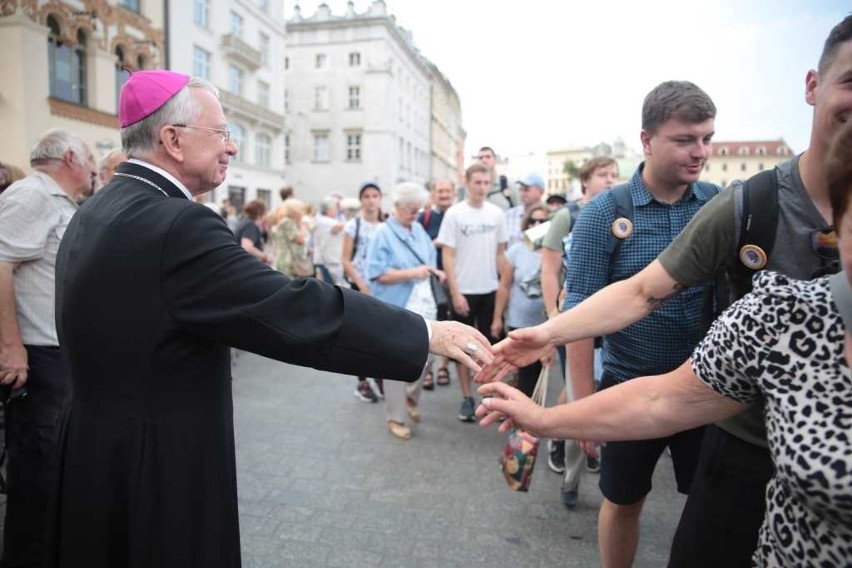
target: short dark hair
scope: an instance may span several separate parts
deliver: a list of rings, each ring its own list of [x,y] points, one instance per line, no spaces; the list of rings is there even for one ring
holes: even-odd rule
[[[693,123],[699,123],[716,116],[716,108],[710,97],[696,85],[688,81],[666,81],[654,88],[645,98],[642,111],[642,129],[653,134],[661,124],[672,118],[677,118]]]
[[[286,200],[290,198],[294,197],[295,191],[292,186],[283,186],[279,191],[280,196],[282,201]]]
[[[833,62],[840,44],[844,43],[852,39],[852,14],[845,18],[833,28],[826,39],[818,65],[818,72],[821,77]]]
[[[465,180],[469,181],[474,173],[485,173],[490,175],[491,171],[491,168],[479,162],[475,162],[469,166],[465,172]]]
[[[852,122],[847,122],[838,131],[830,146],[825,163],[825,173],[827,181],[835,231],[839,232],[841,220],[847,211],[852,190]]]
[[[488,146],[483,146],[478,150],[477,154],[478,154],[485,150],[490,151],[495,158],[496,158],[497,154],[492,147]]]

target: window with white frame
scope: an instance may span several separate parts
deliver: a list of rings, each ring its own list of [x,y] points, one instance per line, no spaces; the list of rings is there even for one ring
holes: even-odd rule
[[[361,56],[360,52],[350,52],[349,55],[349,67],[357,67],[361,65]]]
[[[349,131],[345,133],[346,139],[346,161],[360,161],[362,157],[362,133],[359,131]]]
[[[328,67],[328,59],[326,54],[322,53],[315,54],[315,69],[324,69]]]
[[[329,101],[328,88],[323,86],[315,87],[314,110],[328,110],[329,106]]]
[[[236,95],[242,96],[243,92],[244,77],[244,73],[242,69],[231,64],[228,69],[228,87],[230,92]]]
[[[258,80],[257,85],[257,103],[262,106],[268,108],[270,105],[270,85],[264,81]]]
[[[204,28],[209,28],[209,0],[194,0],[193,17],[195,24]]]
[[[258,44],[261,57],[262,65],[267,68],[269,64],[270,37],[266,34],[260,31],[259,36]]]
[[[211,54],[205,50],[197,46],[193,46],[193,75],[209,80],[210,78],[210,68]]]
[[[318,162],[325,162],[329,161],[329,137],[328,132],[313,132],[313,161]]]
[[[271,163],[271,147],[272,143],[271,138],[267,133],[257,133],[255,141],[255,164],[261,167],[270,167]]]
[[[348,109],[360,109],[360,86],[350,86],[348,89]]]
[[[240,125],[235,123],[229,124],[230,134],[230,139],[233,141],[237,148],[237,154],[232,159],[239,161],[245,161],[244,151],[245,145],[245,129]]]
[[[232,11],[230,13],[230,33],[234,36],[238,38],[243,38],[243,29],[244,21],[242,16],[236,12]]]
[[[288,164],[291,162],[291,137],[289,133],[286,133],[284,139],[284,153],[285,163]]]
[[[289,57],[285,57],[284,60],[284,68],[285,70],[289,70],[290,66],[290,62]]]
[[[289,90],[285,88],[284,93],[284,108],[285,112],[289,112]]]

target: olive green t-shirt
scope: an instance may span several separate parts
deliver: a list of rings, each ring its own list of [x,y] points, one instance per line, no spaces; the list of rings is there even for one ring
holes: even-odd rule
[[[572,227],[572,219],[571,212],[567,206],[558,210],[551,219],[549,229],[542,241],[542,246],[555,251],[563,252],[563,239],[569,235]]]
[[[740,232],[740,222],[737,211],[741,211],[742,183],[735,182],[701,209],[682,232],[657,258],[665,269],[677,282],[689,287],[712,281],[720,269],[739,262],[738,244]],[[804,188],[798,169],[799,156],[775,166],[779,207],[775,240],[765,268],[797,279],[810,280],[824,263],[813,250],[812,239],[814,232],[830,229]],[[747,442],[766,447],[766,433],[761,403],[740,414],[717,424],[720,428]]]

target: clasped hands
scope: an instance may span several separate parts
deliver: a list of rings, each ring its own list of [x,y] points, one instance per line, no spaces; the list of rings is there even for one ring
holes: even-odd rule
[[[545,326],[518,329],[509,333],[507,338],[492,346],[480,332],[457,321],[432,322],[433,335],[429,351],[450,357],[462,363],[476,373],[474,380],[482,385],[478,390],[485,398],[475,412],[482,426],[487,426],[503,419],[498,429],[504,433],[516,425],[534,432],[540,428],[545,409],[536,404],[519,391],[501,382],[512,371],[548,357],[553,349],[552,338]]]

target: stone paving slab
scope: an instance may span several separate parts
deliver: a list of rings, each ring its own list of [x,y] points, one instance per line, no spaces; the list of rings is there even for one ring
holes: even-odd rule
[[[529,493],[510,492],[496,463],[506,435],[457,421],[460,394],[453,371],[453,385],[422,393],[422,423],[412,426],[413,438],[405,443],[394,438],[386,430],[384,403],[364,403],[353,397],[355,379],[286,365],[241,352],[234,370],[235,414],[243,563],[246,567],[297,566],[395,567],[589,566],[599,565],[596,541],[596,519],[600,498],[596,475],[587,475],[581,485],[579,506],[570,512],[558,501],[561,477],[547,470],[544,456],[540,458]],[[670,459],[662,457],[642,521],[642,535],[636,567],[663,566],[684,498],[675,492]],[[554,401],[560,380],[554,380],[550,399]]]
[[[596,542],[596,520],[600,499],[596,475],[587,475],[581,484],[579,505],[570,512],[559,501],[560,476],[548,471],[543,445],[529,493],[512,493],[503,479],[497,463],[506,435],[456,420],[461,395],[452,370],[453,384],[422,393],[423,422],[413,426],[413,439],[403,443],[387,433],[383,402],[368,404],[353,397],[355,379],[287,365],[242,352],[234,364],[234,391],[239,501],[243,566],[247,568],[299,567],[421,568],[531,566],[583,567],[600,565]],[[684,501],[675,491],[670,459],[664,455],[655,475],[654,490],[647,500],[641,526],[642,535],[635,567],[665,566],[671,537]],[[549,400],[555,400],[561,380],[552,380]],[[0,495],[0,530],[5,512],[5,497]]]

